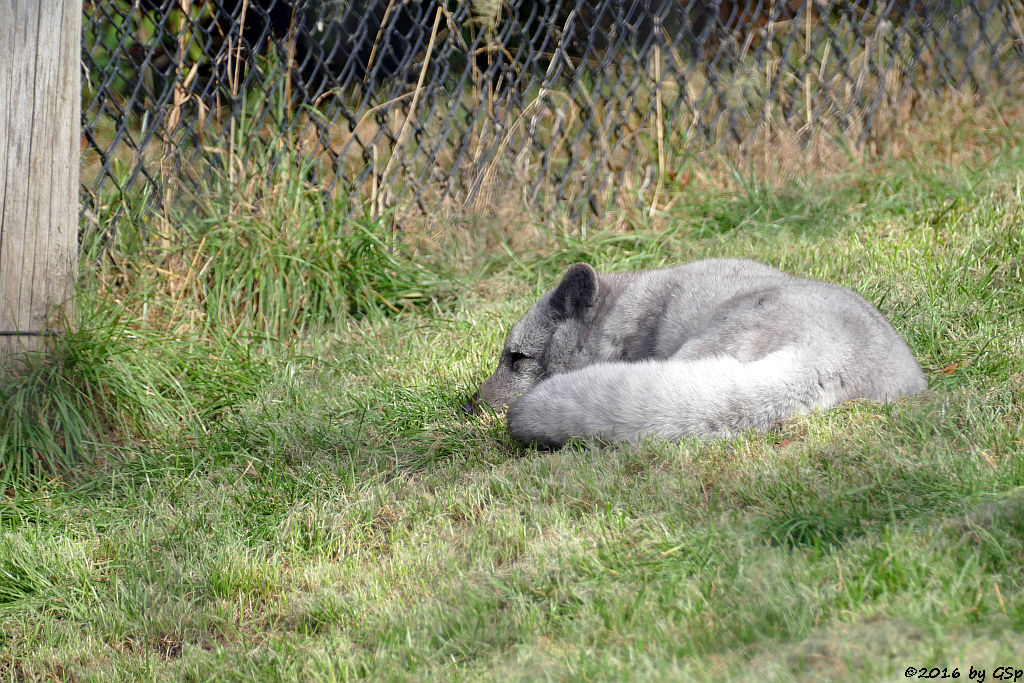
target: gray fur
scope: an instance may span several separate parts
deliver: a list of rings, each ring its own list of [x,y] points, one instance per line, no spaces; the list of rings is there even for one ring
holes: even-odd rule
[[[476,412],[482,400],[498,411],[510,406],[507,423],[514,439],[552,447],[580,435],[615,441],[635,441],[647,436],[676,440],[691,435],[730,437],[750,429],[765,430],[790,415],[836,406],[855,397],[887,401],[926,390],[926,380],[906,344],[872,305],[846,288],[787,274],[751,260],[711,259],[668,269],[599,275],[587,264],[572,265],[559,285],[544,295],[510,331],[498,367],[465,409]]]

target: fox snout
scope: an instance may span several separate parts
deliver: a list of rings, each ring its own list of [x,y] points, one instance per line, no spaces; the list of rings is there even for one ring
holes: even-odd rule
[[[462,407],[463,412],[468,415],[479,415],[483,413],[483,403],[479,391],[476,391],[473,395]]]
[[[469,415],[473,415],[478,416],[484,414],[487,408],[493,410],[499,414],[506,412],[508,405],[503,405],[497,407],[490,403],[482,396],[480,391],[476,391],[473,395],[462,407],[463,412]]]

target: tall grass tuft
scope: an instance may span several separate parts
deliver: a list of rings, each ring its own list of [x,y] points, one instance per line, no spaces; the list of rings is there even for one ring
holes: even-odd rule
[[[0,485],[0,493],[18,492],[32,482],[60,475],[74,475],[95,465],[101,442],[122,439],[128,433],[160,412],[161,394],[152,392],[152,383],[135,358],[131,335],[118,318],[101,321],[90,320],[77,330],[58,340],[50,351],[28,355],[0,370]]]
[[[346,315],[359,317],[374,313],[397,313],[404,309],[436,304],[451,296],[453,279],[421,260],[405,244],[388,236],[384,222],[345,216],[338,210],[319,216],[299,215],[289,220],[267,220],[254,215],[216,216],[182,226],[168,259],[173,277],[162,284],[170,290],[167,324],[176,327],[185,324],[210,335],[232,330],[281,340],[329,326]]]

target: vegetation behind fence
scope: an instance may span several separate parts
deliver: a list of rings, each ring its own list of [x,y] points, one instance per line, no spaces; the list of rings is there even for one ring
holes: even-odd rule
[[[329,202],[342,197],[377,214],[397,205],[426,214],[488,210],[501,203],[551,209],[570,219],[624,205],[650,211],[681,178],[684,160],[725,148],[733,158],[758,156],[769,168],[780,145],[806,147],[821,141],[854,154],[884,153],[890,134],[922,106],[954,91],[972,97],[1019,97],[1024,89],[1024,4],[1007,0],[758,0],[553,0],[458,0],[95,0],[85,6],[82,194],[88,215],[109,230],[126,211],[169,223],[211,193],[256,190],[283,160],[299,164],[312,189]]]

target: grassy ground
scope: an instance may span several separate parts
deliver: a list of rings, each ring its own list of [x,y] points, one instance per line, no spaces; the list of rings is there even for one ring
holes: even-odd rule
[[[350,223],[344,238],[296,186],[282,184],[276,200],[190,223],[158,252],[126,232],[83,280],[81,329],[51,362],[3,386],[3,466],[10,484],[0,506],[0,678],[7,680],[278,680],[411,679],[902,680],[909,667],[968,679],[970,668],[1024,667],[1024,162],[1017,137],[976,166],[891,162],[776,188],[740,179],[731,189],[681,189],[672,211],[646,230],[591,231],[586,238],[542,232],[505,250],[496,247],[499,228],[482,223],[430,257],[388,249],[373,222]],[[863,402],[788,421],[777,432],[734,440],[532,451],[510,441],[499,419],[464,417],[458,407],[492,368],[507,326],[576,259],[607,269],[654,266],[707,256],[748,256],[851,287],[876,303],[910,344],[930,379],[927,394],[889,406]],[[44,482],[25,489],[24,476]]]

